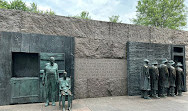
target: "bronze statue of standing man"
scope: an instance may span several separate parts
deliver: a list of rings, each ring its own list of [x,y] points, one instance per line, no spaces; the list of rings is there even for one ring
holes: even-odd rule
[[[175,96],[175,88],[176,74],[176,70],[174,66],[172,66],[176,63],[172,60],[171,60],[167,63],[169,64],[168,68],[169,74],[169,92],[168,90],[169,96]]]
[[[150,71],[151,85],[151,96],[155,98],[159,98],[157,94],[158,88],[158,84],[159,74],[158,65],[157,67],[158,63],[159,62],[155,61],[151,64],[153,65],[150,67],[149,73]]]
[[[51,96],[52,102],[52,106],[55,106],[55,101],[56,89],[56,85],[58,81],[58,75],[57,70],[58,72],[58,66],[55,62],[55,58],[54,57],[50,57],[50,63],[47,63],[45,68],[44,70],[44,74],[42,80],[44,85],[45,85],[46,101],[45,106],[48,106],[49,104],[49,99]]]
[[[151,88],[150,85],[150,79],[149,68],[148,63],[149,65],[149,60],[148,59],[144,59],[144,66],[143,64],[142,69],[140,81],[141,94],[141,98],[142,97],[145,99],[150,99],[149,95],[148,97],[148,92],[149,92]]]
[[[160,94],[161,97],[166,97],[167,93],[167,89],[169,88],[169,83],[168,79],[169,75],[167,63],[168,63],[168,60],[166,59],[165,58],[162,62],[162,63],[159,68],[159,80]]]
[[[183,70],[181,67],[183,66],[179,61],[176,66],[176,85],[178,96],[182,96],[183,83],[183,79],[184,75]]]

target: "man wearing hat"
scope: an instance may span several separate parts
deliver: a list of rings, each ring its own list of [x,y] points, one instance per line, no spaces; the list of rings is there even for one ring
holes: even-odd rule
[[[60,78],[59,79],[59,88],[60,92],[59,97],[59,105],[60,107],[60,102],[62,102],[62,105],[63,111],[65,111],[65,99],[67,95],[68,97],[68,110],[70,111],[71,110],[72,100],[71,85],[71,81],[70,77],[67,77],[67,72],[64,71],[64,77]]]
[[[176,66],[176,85],[178,96],[182,96],[183,80],[183,75],[184,77],[183,70],[181,67],[183,66],[179,61]]]
[[[151,81],[151,96],[155,98],[160,98],[156,95],[158,94],[156,93],[158,89],[158,83],[159,73],[158,66],[157,68],[158,63],[159,62],[155,61],[151,64],[153,65],[151,66],[149,71],[151,80],[150,83]]]
[[[167,89],[169,88],[169,84],[168,81],[169,83],[168,79],[169,75],[167,63],[169,62],[167,61],[169,60],[165,59],[161,61],[163,62],[162,63],[159,68],[159,82],[160,94],[158,94],[162,97],[165,97],[167,94]]]
[[[143,97],[145,99],[151,99],[148,97],[148,93],[151,88],[150,87],[150,79],[149,68],[148,63],[149,65],[149,60],[148,59],[144,59],[144,65],[142,66],[142,70],[141,74],[140,83],[141,93],[141,97]]]
[[[176,63],[172,60],[169,60],[168,64],[169,78],[169,91],[168,89],[169,96],[175,96],[175,87],[176,73],[176,69],[172,66]]]

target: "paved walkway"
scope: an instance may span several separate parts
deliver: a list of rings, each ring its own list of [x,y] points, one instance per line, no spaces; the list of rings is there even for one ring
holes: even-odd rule
[[[73,101],[73,107],[72,111],[188,111],[188,92],[182,94],[184,94],[184,95],[180,97],[178,96],[174,97],[170,97],[158,99],[154,99],[148,100],[143,99],[138,96],[126,96],[110,97],[94,98],[82,99],[78,99]],[[55,107],[53,106],[44,107],[44,103],[31,104],[11,105],[4,106],[0,106],[0,111],[62,111],[60,110],[59,109],[58,102],[57,102]]]

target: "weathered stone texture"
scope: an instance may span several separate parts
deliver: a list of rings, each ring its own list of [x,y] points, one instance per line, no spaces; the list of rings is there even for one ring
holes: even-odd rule
[[[120,59],[84,59],[76,58],[75,61],[75,79],[98,78],[126,78],[126,60]]]
[[[72,23],[70,18],[57,16],[44,15],[38,14],[29,13],[23,12],[23,19],[24,17],[22,24],[22,29],[20,29],[24,32],[37,33],[43,34],[60,35],[69,36],[73,36],[73,37],[77,35],[78,37],[80,34],[78,30],[75,30],[74,24]]]
[[[115,96],[122,96],[127,94],[127,87],[124,86],[127,86],[127,81],[126,83],[127,79],[128,78],[113,78],[109,80],[109,85],[108,90],[110,94],[110,95]]]
[[[81,98],[87,98],[88,96],[87,80],[88,79],[82,78],[84,79],[75,79],[74,91],[75,93],[74,92],[74,97],[78,99]]]
[[[0,31],[7,31],[18,32],[20,31],[21,23],[21,17],[22,11],[10,10],[1,9],[0,12]]]
[[[188,45],[185,45],[185,59],[188,60]],[[187,63],[187,65],[188,65],[188,64]]]
[[[172,36],[172,43],[175,44],[179,44],[177,45],[181,44],[183,45],[187,44],[188,46],[188,32],[179,30],[175,30],[173,31],[174,33]]]
[[[128,38],[129,36],[129,41],[140,42],[150,42],[150,27],[141,26],[137,25],[129,25],[129,34]]]
[[[75,57],[82,58],[125,58],[126,56],[126,45],[122,43],[118,43],[111,40],[96,39],[88,38],[75,38]]]
[[[129,39],[129,25],[127,24],[113,23],[109,23],[110,27],[110,33],[109,37],[110,35],[110,40],[114,41],[114,42],[126,45],[126,43]]]
[[[188,91],[188,76],[186,76],[186,87]]]
[[[187,73],[186,77],[188,74],[188,61],[185,62],[186,66],[186,75]]]
[[[163,28],[165,29],[159,28],[157,28],[151,27],[151,43],[159,43],[168,44],[172,44],[173,42],[172,41],[172,37],[174,33],[174,30]]]
[[[75,93],[75,98],[97,97],[110,96],[125,95],[127,90],[125,86],[126,86],[126,60],[119,59],[82,59],[76,58],[75,61]],[[78,95],[80,94],[81,96]]]

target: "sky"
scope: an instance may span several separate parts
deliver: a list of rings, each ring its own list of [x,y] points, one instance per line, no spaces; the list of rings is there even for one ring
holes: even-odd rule
[[[136,8],[138,0],[21,0],[23,1],[28,5],[33,2],[37,3],[39,9],[42,10],[52,10],[57,14],[55,15],[66,16],[73,16],[78,15],[83,11],[87,11],[93,20],[108,21],[109,21],[109,17],[110,17],[113,15],[119,15],[122,22],[123,23],[132,24],[131,20],[132,18],[136,18]],[[185,3],[188,7],[188,0],[185,0]],[[188,31],[188,26],[182,29]],[[13,1],[11,0],[5,0],[8,1]],[[187,22],[188,24],[188,19]]]

